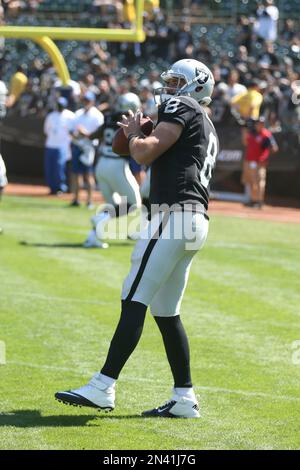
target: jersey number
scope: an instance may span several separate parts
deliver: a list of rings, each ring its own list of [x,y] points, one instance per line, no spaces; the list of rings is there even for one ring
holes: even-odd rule
[[[212,175],[212,172],[215,165],[218,150],[217,139],[213,132],[210,132],[209,137],[209,141],[207,151],[207,155],[205,159],[203,167],[201,171],[201,182],[204,187],[207,188]]]
[[[172,113],[176,112],[180,103],[180,100],[173,98],[167,104],[164,110],[165,113]]]
[[[103,135],[104,139],[104,143],[109,146],[111,146],[113,141],[114,136],[116,132],[114,129],[110,128],[106,128],[104,131]]]

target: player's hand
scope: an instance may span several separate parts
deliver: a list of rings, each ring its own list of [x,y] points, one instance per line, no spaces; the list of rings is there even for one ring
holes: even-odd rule
[[[88,134],[87,131],[83,126],[79,125],[77,127],[77,131],[78,135],[85,136],[85,138]]]
[[[140,111],[138,111],[134,114],[130,109],[127,116],[126,115],[122,115],[122,121],[117,123],[121,128],[122,126],[125,136],[128,137],[131,133],[138,135],[142,134],[141,127],[141,120],[144,114]]]

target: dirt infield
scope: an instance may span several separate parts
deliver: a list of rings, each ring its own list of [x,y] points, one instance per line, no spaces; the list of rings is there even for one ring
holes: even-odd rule
[[[210,216],[214,214],[244,218],[290,223],[300,223],[300,208],[283,207],[276,205],[266,205],[261,209],[255,209],[247,208],[240,203],[234,202],[228,202],[212,200],[209,209]],[[57,196],[49,196],[49,191],[47,187],[39,185],[17,184],[11,183],[5,189],[5,194],[8,195],[53,198],[57,198]],[[102,203],[101,195],[95,191],[94,196],[94,202]],[[69,193],[58,197],[63,200],[70,201],[72,197]],[[80,198],[84,201],[85,199],[85,193],[83,191]]]

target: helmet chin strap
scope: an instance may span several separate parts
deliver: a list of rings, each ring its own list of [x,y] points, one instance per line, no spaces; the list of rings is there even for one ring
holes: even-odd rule
[[[167,90],[171,88],[169,87],[165,86],[167,87],[162,87],[155,90],[154,94],[154,98],[157,105],[159,105],[175,97],[176,96],[178,96],[176,90],[175,92],[176,89],[173,90],[175,91],[173,94],[169,93],[167,93]]]
[[[212,101],[212,99],[208,97],[204,98],[198,103],[204,106],[209,106],[209,105]]]
[[[176,94],[174,94],[163,93],[161,94],[162,102],[164,102],[169,100],[178,94],[174,93]]]

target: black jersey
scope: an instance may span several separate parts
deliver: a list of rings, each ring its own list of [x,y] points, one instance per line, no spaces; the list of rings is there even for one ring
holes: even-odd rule
[[[214,126],[203,108],[192,97],[180,96],[171,99],[161,105],[158,114],[158,122],[180,123],[183,127],[183,132],[176,143],[152,163],[151,171],[150,203],[160,205],[165,204],[169,206],[178,205],[183,207],[187,210],[205,211],[208,207],[208,187],[219,149],[218,138]]]
[[[119,113],[110,113],[105,116],[104,124],[101,129],[101,145],[99,151],[100,155],[111,158],[122,158],[118,154],[114,153],[112,149],[112,144],[114,136],[117,131],[120,127],[117,124],[118,121],[122,121],[122,115]],[[123,159],[127,157],[122,156]]]

